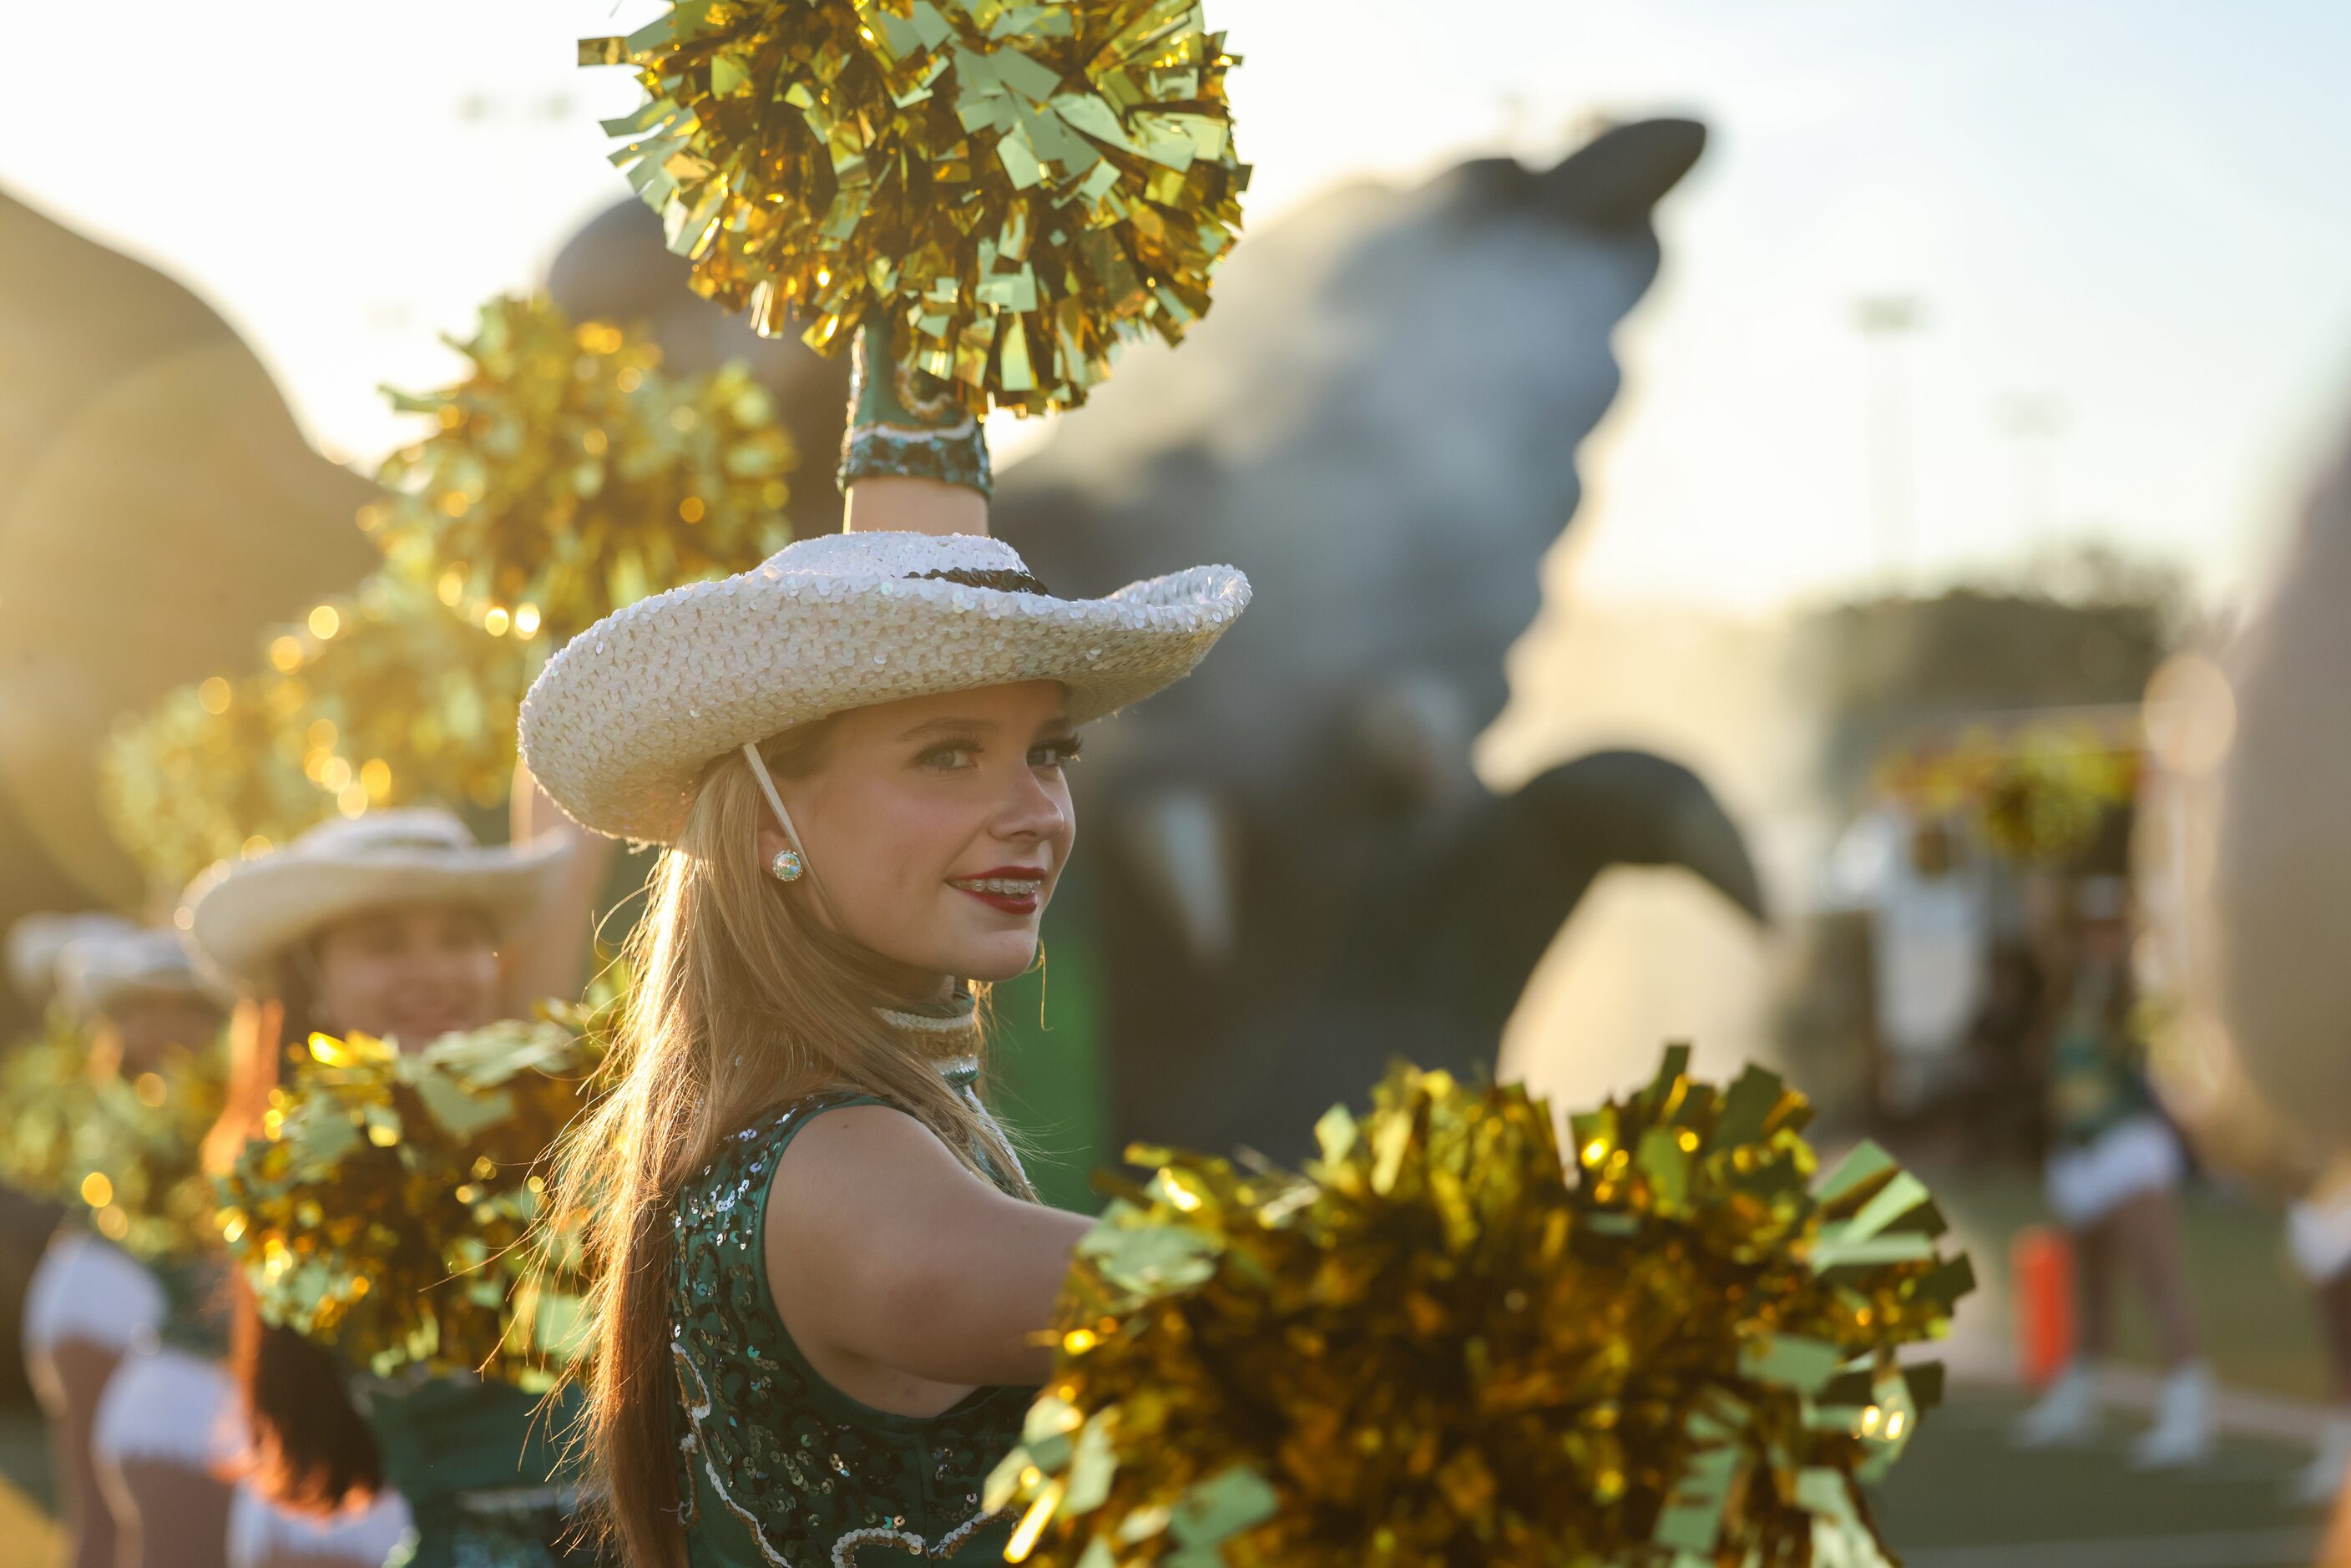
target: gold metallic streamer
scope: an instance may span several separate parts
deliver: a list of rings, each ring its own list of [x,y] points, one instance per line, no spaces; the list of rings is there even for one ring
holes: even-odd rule
[[[303,622],[265,632],[263,669],[241,679],[216,677],[168,695],[157,706],[118,727],[100,760],[102,800],[116,836],[158,880],[177,887],[212,862],[277,846],[334,815],[421,800],[488,806],[505,798],[515,760],[515,716],[530,673],[524,647],[465,621],[416,584],[387,572],[371,578],[356,595],[316,605]]]
[[[579,1257],[561,1244],[566,1228],[551,1225],[538,1159],[584,1103],[601,1049],[578,1013],[564,1010],[536,1022],[503,1021],[407,1052],[364,1036],[312,1036],[294,1081],[274,1092],[262,1131],[219,1184],[217,1223],[268,1322],[293,1328],[381,1376],[414,1366],[435,1372],[477,1371],[531,1388],[546,1388],[578,1342],[580,1289]]]
[[[1896,1364],[1895,1348],[1939,1335],[1970,1280],[1965,1260],[1938,1251],[1941,1220],[1919,1183],[1867,1145],[1823,1178],[1802,1133],[1810,1108],[1770,1073],[1752,1068],[1725,1090],[1690,1078],[1679,1047],[1645,1091],[1570,1120],[1575,1145],[1563,1166],[1548,1106],[1517,1088],[1467,1088],[1445,1075],[1398,1068],[1362,1119],[1334,1109],[1317,1128],[1322,1154],[1304,1176],[1159,1149],[1130,1153],[1157,1174],[1123,1191],[1084,1243],[1057,1315],[1057,1369],[987,1492],[988,1507],[1024,1506],[1012,1558],[1098,1568],[1155,1563],[1249,1568],[1471,1563],[1657,1568],[1883,1561],[1858,1485],[1891,1463],[1939,1388],[1938,1368]]]
[[[1982,726],[1970,728],[1948,746],[1920,747],[1889,755],[1876,768],[1881,789],[1927,813],[1970,819],[1994,851],[2023,865],[2064,866],[2093,847],[2108,810],[2128,806],[2136,797],[2141,765],[2136,733],[2123,738],[2088,723],[2051,722],[2031,723],[2004,737]]]
[[[656,345],[636,329],[598,320],[575,324],[545,297],[494,298],[483,307],[475,336],[451,344],[468,362],[458,382],[429,394],[386,392],[399,410],[430,417],[431,433],[386,459],[378,476],[392,494],[361,513],[360,523],[385,551],[393,572],[426,584],[484,629],[544,648],[559,644],[617,608],[669,587],[749,569],[790,540],[784,512],[795,453],[770,396],[738,361],[684,381],[664,375]]]
[[[127,1076],[108,1062],[94,1059],[88,1037],[54,1009],[44,1034],[12,1050],[0,1066],[0,1183],[86,1213],[94,1229],[145,1261],[178,1260],[198,1255],[213,1243],[211,1185],[200,1169],[200,1144],[224,1104],[226,1048],[217,1040],[198,1051],[174,1048],[152,1069]]]
[[[637,112],[604,125],[624,142],[611,158],[664,220],[671,247],[693,260],[692,286],[773,336],[795,320],[812,347],[835,351],[870,318],[893,322],[903,364],[951,382],[975,414],[1001,406],[1025,414],[1077,405],[1105,374],[1119,342],[1153,334],[1172,343],[1207,309],[1212,270],[1238,235],[1248,169],[1236,158],[1224,76],[1236,64],[1194,0],[674,0],[665,15],[627,37],[582,40],[580,63],[634,67],[649,99]]]
[[[2135,799],[2138,771],[2137,754],[2097,747],[2085,750],[2058,734],[2030,733],[2001,756],[1987,779],[1980,800],[1981,823],[1988,841],[2004,855],[2025,863],[2066,864],[2089,850],[2095,841],[2108,810],[2126,806]]]
[[[371,579],[352,599],[330,602],[331,622],[315,610],[306,622],[270,640],[269,655],[292,689],[300,717],[304,774],[345,813],[424,799],[488,807],[504,800],[509,789],[516,749],[516,716],[532,668],[523,640],[469,623],[410,580],[387,570]]]
[[[297,695],[275,671],[236,679],[218,675],[167,694],[152,708],[118,723],[99,759],[100,802],[114,836],[157,883],[176,889],[215,861],[281,842],[333,813],[333,800],[304,775],[300,748],[305,724]]]
[[[41,1035],[14,1045],[0,1061],[0,1183],[51,1201],[65,1201],[76,1192],[84,1171],[82,1133],[93,1117],[98,1084],[89,1061],[89,1039],[59,1008],[51,1007]]]

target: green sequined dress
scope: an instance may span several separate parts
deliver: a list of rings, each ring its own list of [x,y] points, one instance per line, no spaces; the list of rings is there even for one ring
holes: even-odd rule
[[[562,1434],[578,1413],[577,1400],[561,1396],[552,1405],[509,1385],[458,1375],[364,1381],[360,1401],[383,1458],[386,1480],[409,1504],[413,1521],[410,1540],[389,1562],[386,1568],[549,1568],[591,1560],[590,1552],[566,1555],[576,1492],[559,1479]]]
[[[167,1310],[156,1332],[158,1343],[208,1361],[225,1362],[230,1351],[226,1290],[227,1266],[225,1257],[190,1254],[150,1262],[148,1269],[162,1290]]]
[[[2131,1031],[2109,1019],[2109,998],[2115,980],[2111,974],[2090,968],[2078,978],[2055,1031],[2051,1047],[2049,1100],[2052,1127],[2063,1147],[2084,1148],[2134,1118],[2154,1113],[2158,1103],[2146,1075],[2143,1046]]]
[[[681,1192],[674,1213],[677,1265],[673,1288],[673,1351],[680,1388],[679,1442],[688,1556],[695,1568],[862,1568],[924,1563],[971,1565],[1000,1563],[1011,1519],[985,1513],[980,1497],[987,1473],[1016,1443],[1033,1389],[984,1386],[934,1418],[882,1413],[827,1384],[791,1342],[768,1288],[762,1241],[766,1203],[777,1160],[797,1133],[830,1109],[881,1103],[866,1095],[832,1094],[795,1102],[729,1137],[721,1154]],[[948,1075],[968,1095],[976,1066],[961,1066]]]

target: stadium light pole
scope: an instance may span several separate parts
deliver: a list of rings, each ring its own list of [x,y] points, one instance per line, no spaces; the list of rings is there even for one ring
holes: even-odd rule
[[[2053,444],[2064,427],[2064,408],[2054,394],[2042,393],[2015,393],[2003,400],[2000,413],[2001,427],[2016,444],[2020,534],[2028,550],[2043,543],[2053,519],[2051,514],[2051,473]]]
[[[1917,298],[1904,293],[1866,296],[1856,302],[1855,319],[1871,358],[1868,450],[1878,574],[1889,593],[1903,590],[1908,579],[1912,542],[1908,490],[1907,412],[1900,346],[1903,339],[1922,325],[1923,311]]]

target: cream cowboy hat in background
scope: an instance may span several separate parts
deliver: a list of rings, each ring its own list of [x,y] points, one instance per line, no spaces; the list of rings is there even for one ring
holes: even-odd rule
[[[215,864],[189,885],[177,919],[198,967],[251,990],[268,988],[277,958],[289,947],[347,916],[382,907],[425,903],[477,905],[489,915],[501,936],[510,935],[535,914],[572,845],[559,835],[518,847],[482,847],[459,818],[444,810],[420,808],[380,810],[316,827],[282,850]]]
[[[67,945],[57,964],[57,994],[68,1015],[85,1025],[109,1014],[126,999],[141,997],[220,998],[203,984],[176,931],[127,929],[80,936]]]
[[[10,981],[17,994],[36,1009],[46,1005],[57,990],[58,963],[66,947],[78,939],[92,936],[131,934],[138,929],[131,921],[103,912],[36,913],[19,919],[7,932],[5,962]]]
[[[1104,716],[1178,680],[1196,665],[1249,601],[1248,579],[1232,566],[1205,566],[1130,585],[1102,599],[1061,600],[1035,580],[1009,544],[982,536],[872,532],[825,535],[793,543],[752,570],[721,580],[687,585],[627,606],[578,635],[549,661],[521,706],[520,732],[524,761],[543,789],[583,827],[614,837],[666,844],[680,835],[703,770],[716,758],[832,712],[893,700],[1045,678],[1063,684],[1077,724]]]

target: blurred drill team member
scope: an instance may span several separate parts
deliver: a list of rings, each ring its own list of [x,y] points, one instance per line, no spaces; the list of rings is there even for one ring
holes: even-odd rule
[[[164,1315],[163,1293],[149,1273],[126,1254],[78,1225],[59,1228],[27,1282],[22,1334],[28,1377],[46,1418],[70,1568],[115,1568],[116,1546],[114,1521],[100,1490],[90,1447],[99,1399],[123,1357]],[[21,995],[37,1008],[56,1002],[62,954],[76,939],[132,935],[136,927],[114,915],[29,915],[10,930],[8,957],[11,978]]]
[[[456,817],[434,810],[381,810],[317,828],[287,848],[215,868],[192,886],[183,907],[193,948],[248,995],[227,1110],[208,1147],[208,1163],[223,1169],[256,1128],[288,1051],[316,1032],[368,1034],[408,1048],[527,1011],[536,997],[578,993],[604,853],[575,854],[576,838],[517,779],[517,848],[481,848]],[[415,1568],[536,1568],[558,1561],[574,1496],[563,1483],[534,1396],[468,1376],[366,1380],[291,1331],[263,1325],[248,1292],[238,1291],[234,1358],[251,1442],[251,1485],[259,1496],[290,1512],[346,1521],[341,1533],[291,1528],[242,1505],[232,1532],[242,1564],[258,1568],[357,1547],[381,1552],[406,1513]]]
[[[90,1444],[95,1475],[113,1520],[115,1568],[215,1568],[223,1563],[231,1488],[219,1475],[235,1458],[229,1385],[218,1363],[225,1349],[220,1295],[225,1280],[216,1257],[176,1255],[156,1260],[146,1270],[163,1304],[156,1320],[141,1327],[99,1398]],[[220,1009],[201,989],[176,933],[163,930],[86,936],[68,944],[59,961],[59,988],[68,1008],[92,1030],[93,1069],[133,1080],[153,1072],[170,1094],[172,1075],[194,1065],[187,1055],[214,1042],[221,1025]]]
[[[2321,1503],[2338,1497],[2351,1465],[2351,1159],[2337,1159],[2306,1195],[2287,1208],[2288,1238],[2293,1259],[2313,1291],[2333,1379],[2328,1393],[2332,1404],[2309,1463],[2288,1485],[2289,1500],[2301,1503]]]
[[[2020,1420],[2014,1436],[2027,1448],[2083,1442],[2096,1431],[2095,1372],[2110,1343],[2116,1278],[2126,1271],[2138,1281],[2156,1321],[2167,1373],[2155,1425],[2133,1445],[2133,1462],[2149,1469],[2186,1466],[2204,1459],[2211,1446],[2211,1377],[2200,1355],[2179,1256],[2177,1190],[2185,1172],[2184,1155],[2147,1081],[2135,1013],[2128,887],[2120,876],[2083,877],[2075,886],[2049,1050],[2050,1112],[2055,1145],[2047,1162],[2045,1189],[2050,1207],[2072,1236],[2081,1282],[2081,1343],[2076,1356],[2047,1395]]]

